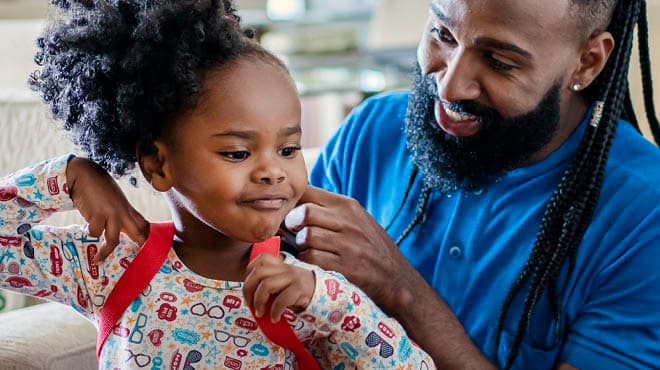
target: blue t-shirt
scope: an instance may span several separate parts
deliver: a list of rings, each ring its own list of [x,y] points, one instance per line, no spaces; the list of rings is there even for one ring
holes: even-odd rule
[[[593,218],[576,255],[574,273],[569,276],[565,265],[557,284],[562,315],[559,325],[553,319],[547,293],[538,304],[514,367],[518,369],[552,369],[560,359],[582,369],[621,369],[658,368],[660,360],[660,150],[641,136],[623,120],[619,125],[607,165],[603,187]],[[494,360],[497,320],[505,297],[529,256],[547,204],[577,148],[586,126],[586,119],[561,146],[542,161],[510,172],[483,189],[449,193],[431,192],[425,221],[400,243],[400,250],[452,309],[473,341],[489,359]],[[399,237],[414,215],[422,185],[421,176],[417,176],[405,201],[404,196],[413,172],[413,167],[403,131],[408,92],[388,94],[369,99],[354,111],[327,145],[310,174],[311,184],[357,199],[394,238]],[[498,366],[503,367],[512,343],[526,293],[524,288],[517,296],[508,314],[498,351]]]

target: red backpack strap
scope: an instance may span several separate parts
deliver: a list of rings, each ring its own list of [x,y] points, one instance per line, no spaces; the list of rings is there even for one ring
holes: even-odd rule
[[[167,256],[172,244],[175,229],[173,222],[151,223],[148,238],[134,259],[126,269],[108,296],[100,312],[96,351],[97,357],[99,357],[105,341],[126,309],[147,286],[161,267]]]
[[[256,317],[254,307],[250,307],[251,311],[263,333],[274,343],[294,353],[299,364],[298,369],[318,370],[319,366],[314,358],[295,335],[292,329],[285,320],[281,320],[274,324],[270,319],[270,315],[272,300],[267,303],[266,309],[262,317]],[[273,237],[263,242],[254,244],[251,252],[250,261],[262,254],[266,253],[274,256],[279,256],[280,244],[280,237]]]

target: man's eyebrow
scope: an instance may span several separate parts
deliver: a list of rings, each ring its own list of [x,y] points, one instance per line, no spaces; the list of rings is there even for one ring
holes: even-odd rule
[[[533,60],[533,55],[528,51],[517,46],[513,44],[487,37],[480,37],[475,40],[475,45],[482,47],[510,51],[518,54],[526,58],[526,59]],[[443,12],[435,3],[431,3],[430,8],[431,10],[439,20],[446,24],[450,27],[454,28],[454,22],[447,16]]]
[[[439,20],[446,24],[450,27],[454,28],[454,24],[452,20],[445,15],[442,11],[436,4],[432,3],[430,6],[431,10],[436,16]]]
[[[513,44],[487,37],[479,37],[474,42],[476,46],[487,48],[509,51],[516,53],[526,58],[526,59],[533,60],[533,55],[529,52]]]

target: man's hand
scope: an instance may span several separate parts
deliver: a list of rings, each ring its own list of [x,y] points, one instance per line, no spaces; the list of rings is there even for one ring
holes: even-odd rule
[[[119,243],[120,232],[127,234],[132,240],[139,244],[143,244],[148,235],[149,223],[130,204],[116,182],[102,167],[90,160],[76,157],[71,159],[67,166],[67,182],[70,196],[73,201],[74,205],[89,225],[89,235],[95,237],[105,236],[105,245],[101,247],[93,262],[97,263],[109,255]]]
[[[298,258],[309,263],[317,265],[325,269],[340,272],[359,287],[385,311],[394,316],[398,316],[396,310],[404,308],[412,298],[411,290],[420,284],[425,284],[423,278],[408,262],[386,232],[366,211],[356,200],[329,192],[309,185],[301,199],[302,205],[292,210],[285,219],[285,224],[290,230],[297,231],[296,243],[300,251]]]
[[[291,211],[285,221],[287,228],[298,232],[297,243],[301,251],[298,258],[329,270],[338,271],[363,290],[382,309],[400,321],[412,339],[432,356],[437,367],[445,369],[494,369],[468,336],[458,320],[438,294],[408,262],[381,226],[353,199],[331,193],[309,185],[301,200],[304,204]]]
[[[247,270],[247,277],[243,289],[245,299],[248,306],[254,305],[256,316],[261,317],[265,313],[268,301],[273,297],[271,309],[271,322],[277,322],[287,307],[295,312],[301,312],[309,305],[315,289],[315,277],[312,271],[284,263],[280,257],[262,254],[249,263]]]

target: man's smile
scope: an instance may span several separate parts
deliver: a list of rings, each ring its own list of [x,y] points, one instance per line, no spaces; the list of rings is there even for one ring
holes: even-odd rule
[[[456,112],[450,109],[440,100],[436,100],[434,108],[434,112],[436,120],[441,129],[447,133],[453,136],[465,137],[474,135],[480,130],[481,126],[480,122],[477,116],[471,115],[466,113]]]

